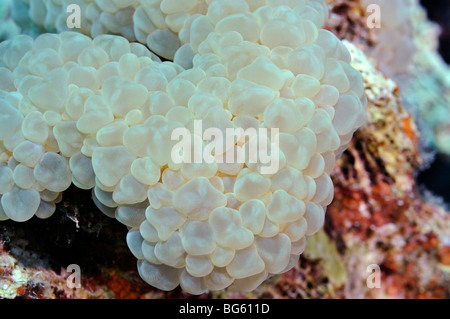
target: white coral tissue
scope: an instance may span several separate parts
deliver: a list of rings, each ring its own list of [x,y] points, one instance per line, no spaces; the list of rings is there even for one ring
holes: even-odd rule
[[[182,2],[171,0],[70,0],[81,5],[85,14],[82,33],[66,32],[61,21],[66,1],[29,1],[30,16],[34,22],[62,32],[58,34],[43,34],[34,39],[23,34],[0,44],[0,220],[26,221],[34,216],[46,218],[52,215],[62,194],[72,183],[81,189],[91,189],[95,203],[106,214],[114,217],[129,228],[126,242],[136,258],[141,277],[151,285],[163,290],[171,290],[180,285],[185,291],[194,294],[223,289],[233,284],[242,291],[252,291],[270,275],[286,272],[296,264],[308,238],[323,226],[325,210],[333,199],[333,186],[330,175],[336,159],[346,147],[356,129],[364,123],[366,102],[361,74],[350,66],[350,55],[346,48],[332,33],[321,28],[329,13],[324,0],[191,0]],[[176,163],[170,155],[176,141],[170,138],[176,128],[186,128],[192,132],[196,120],[201,120],[204,127],[233,128],[275,128],[279,130],[279,168],[274,174],[262,174],[255,163]],[[175,62],[161,62],[155,54],[159,55]],[[105,35],[106,31],[122,35]]]

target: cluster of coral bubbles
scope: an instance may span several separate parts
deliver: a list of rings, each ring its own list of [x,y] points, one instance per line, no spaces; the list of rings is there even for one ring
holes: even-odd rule
[[[96,10],[114,18],[114,10],[131,11],[130,28],[122,36],[90,33],[108,31],[104,26],[84,30],[89,36],[74,32],[45,33],[34,39],[23,34],[0,44],[0,220],[26,221],[33,217],[48,218],[53,214],[62,194],[72,183],[82,189],[92,189],[93,199],[100,210],[128,226],[127,244],[138,260],[139,273],[151,286],[170,291],[179,285],[187,292],[196,294],[223,289],[233,284],[242,291],[251,291],[271,275],[286,272],[294,266],[305,247],[306,239],[323,227],[325,209],[333,199],[333,185],[329,176],[337,158],[347,146],[355,130],[364,123],[366,102],[361,74],[350,66],[351,57],[344,45],[330,32],[321,28],[329,13],[324,0],[265,0],[154,1],[79,1],[87,16]],[[275,128],[279,130],[279,169],[271,174],[262,174],[256,163],[175,163],[171,155],[175,143],[170,134],[177,128],[186,128],[192,132],[194,120],[202,120],[203,127],[228,128]],[[40,14],[46,21],[59,21],[47,4],[65,1],[30,1],[30,15]],[[249,141],[244,140],[232,147],[244,147]],[[133,41],[131,34],[152,49]],[[162,62],[154,53],[173,60]],[[46,3],[40,11],[35,8]]]

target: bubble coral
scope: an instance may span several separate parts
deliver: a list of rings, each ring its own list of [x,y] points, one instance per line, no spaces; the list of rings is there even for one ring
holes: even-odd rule
[[[411,20],[412,8],[417,5],[415,0],[398,0],[394,1],[380,0],[362,0],[361,4],[365,9],[370,5],[376,5],[382,8],[381,21],[380,28],[377,29],[378,33],[378,43],[373,49],[369,50],[368,54],[374,57],[379,64],[382,71],[391,77],[397,76],[408,71],[411,67],[413,61],[413,57],[417,50],[413,35],[414,26]]]
[[[35,216],[46,219],[55,211],[55,204],[71,183],[82,189],[92,189],[93,200],[105,214],[114,217],[129,228],[126,242],[136,258],[141,277],[151,285],[163,290],[171,290],[180,285],[185,291],[194,294],[223,289],[233,284],[242,291],[252,291],[269,276],[287,271],[295,265],[306,244],[306,239],[322,228],[326,207],[333,199],[333,185],[329,176],[337,159],[348,144],[355,130],[364,123],[366,102],[361,74],[350,66],[350,55],[346,48],[331,32],[321,29],[328,13],[324,1],[254,1],[207,1],[206,14],[194,14],[183,22],[179,35],[187,50],[175,51],[175,62],[160,62],[146,47],[119,36],[100,35],[92,39],[79,33],[43,34],[35,39],[22,35],[0,44],[0,160],[0,218],[25,221]],[[202,120],[203,127],[234,128],[279,128],[280,168],[272,174],[262,174],[255,163],[175,163],[170,155],[175,143],[170,134],[177,128],[193,129],[194,120]],[[178,14],[168,0],[139,2],[152,14]],[[136,1],[95,1],[95,3],[122,5]],[[157,38],[163,47],[171,38]],[[176,62],[180,58],[185,67],[191,63],[193,67],[185,69]]]

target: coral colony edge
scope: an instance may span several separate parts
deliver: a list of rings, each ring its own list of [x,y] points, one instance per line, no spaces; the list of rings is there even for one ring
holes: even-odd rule
[[[309,237],[322,228],[326,209],[333,199],[333,184],[329,175],[357,129],[365,122],[367,101],[361,73],[350,65],[351,56],[345,44],[332,33],[322,28],[329,15],[325,0],[258,1],[230,0],[182,1],[167,0],[53,1],[15,1],[16,10],[26,10],[35,25],[56,33],[44,33],[37,36],[19,35],[0,43],[0,220],[26,221],[34,217],[45,218],[52,216],[63,192],[72,184],[81,189],[92,190],[92,199],[101,211],[128,227],[127,245],[137,260],[139,275],[152,286],[169,292],[179,286],[191,295],[220,290],[232,285],[241,291],[252,291],[270,276],[288,271],[296,265]],[[67,31],[65,10],[69,2],[80,5],[82,21],[79,32]],[[267,170],[260,151],[251,150],[255,145],[273,155],[269,160],[276,161],[275,169]],[[181,155],[191,154],[193,158],[206,149],[215,151],[190,161]],[[227,129],[233,129],[238,139],[228,144]],[[208,143],[207,130],[214,133],[216,144]],[[242,132],[257,132],[246,139]],[[161,62],[158,56],[174,61]]]

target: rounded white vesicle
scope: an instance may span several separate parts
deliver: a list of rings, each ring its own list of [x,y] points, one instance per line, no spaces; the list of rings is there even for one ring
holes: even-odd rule
[[[361,103],[355,96],[349,94],[345,94],[340,97],[337,103],[335,108],[336,112],[333,121],[333,125],[339,135],[345,135],[352,132],[356,128],[363,124],[358,122],[361,116],[360,116],[362,108]]]
[[[276,98],[268,107],[265,111],[264,116],[264,123],[266,127],[279,129],[282,132],[293,133],[303,127],[302,119],[304,115],[302,111],[296,104],[294,100],[290,99],[280,98]]]
[[[265,281],[268,277],[268,272],[265,270],[260,273],[252,276],[240,279],[234,280],[234,284],[239,291],[244,292],[250,292],[254,290]]]
[[[217,245],[214,251],[211,255],[211,262],[217,267],[224,267],[228,265],[233,259],[235,255],[235,250],[233,249],[229,249],[218,246]]]
[[[179,275],[182,270],[168,266],[163,264],[157,265],[150,263],[144,260],[140,260],[138,263],[138,271],[140,275],[146,282],[152,286],[165,291],[169,291],[175,289],[179,284]]]
[[[60,194],[59,192],[53,192],[46,189],[45,189],[40,192],[40,196],[42,201],[51,202],[56,202]]]
[[[213,270],[209,275],[204,278],[205,285],[206,285],[209,290],[214,291],[218,291],[226,288],[232,284],[234,280],[234,278],[230,276],[227,272],[226,268],[217,268],[217,267],[213,269]]]
[[[249,13],[239,13],[226,17],[218,22],[214,30],[219,33],[233,32],[234,31],[239,33],[242,37],[244,41],[257,42],[259,37],[260,27],[257,21],[253,15]]]
[[[240,203],[236,198],[235,194],[233,193],[227,193],[225,195],[227,199],[227,203],[226,207],[229,208],[231,208],[237,210],[239,209]]]
[[[173,202],[176,209],[190,218],[196,220],[207,220],[214,208],[226,205],[226,198],[223,193],[221,193],[213,186],[207,178],[203,177],[198,177],[189,181],[177,190],[174,194]]]
[[[13,107],[4,100],[0,98],[0,140],[3,140],[11,135],[19,128],[22,122],[23,118],[19,111]]]
[[[80,55],[78,57],[78,63],[83,66],[88,66],[97,69],[109,62],[109,58],[105,51],[98,47],[94,46],[90,47],[87,47],[81,51]]]
[[[278,234],[280,230],[280,226],[277,224],[273,222],[268,218],[266,218],[263,229],[262,230],[258,235],[261,237],[266,238],[270,238]]]
[[[120,76],[130,79],[134,79],[135,75],[139,71],[140,67],[140,63],[139,59],[136,55],[131,53],[127,53],[127,54],[122,55],[119,60],[119,66]]]
[[[267,192],[270,188],[270,179],[267,178],[255,172],[252,172],[248,169],[243,169],[237,177],[236,182],[234,186],[234,192],[238,200],[244,202],[248,200],[257,198],[261,196]]]
[[[119,37],[107,34],[103,34],[96,37],[92,41],[94,45],[103,49],[107,53],[111,60],[115,61],[119,61],[120,57],[130,52],[130,43],[123,37]]]
[[[162,29],[164,30],[159,29],[149,35],[147,39],[147,46],[154,52],[160,56],[166,59],[173,60],[176,51],[181,45],[177,35],[168,29]]]
[[[152,64],[143,68],[136,74],[135,81],[140,84],[147,88],[150,93],[150,100],[153,100],[155,96],[159,96],[157,93],[163,94],[167,94],[164,92],[167,84],[167,79],[162,71],[158,68],[158,64]]]
[[[321,85],[321,87],[319,93],[314,97],[314,101],[316,105],[323,108],[326,107],[331,107],[335,106],[338,101],[339,97],[339,92],[337,88],[331,85]]]
[[[4,140],[3,139],[3,144],[4,148],[11,152],[19,145],[25,140],[24,138],[21,130],[18,130],[15,132]]]
[[[246,228],[242,226],[242,221],[240,217],[239,212],[233,209],[224,207],[220,207],[213,210],[209,217],[209,224],[212,229],[217,242],[222,247],[234,249],[242,249],[252,244],[254,237],[252,232]]]
[[[80,152],[78,152],[71,157],[69,161],[69,166],[72,173],[72,179],[74,183],[78,188],[85,189],[90,189],[95,186],[95,176],[94,171],[92,166],[92,162],[91,158],[87,157]]]
[[[119,76],[120,71],[119,68],[119,63],[114,61],[110,61],[112,62],[107,63],[98,69],[98,74],[101,82],[103,83],[107,79],[113,76]]]
[[[288,194],[285,190],[278,190],[274,192],[272,197],[267,207],[267,217],[273,222],[277,224],[282,224],[292,222],[299,219],[304,215],[305,211],[305,203]]]
[[[160,179],[161,175],[161,171],[160,167],[153,162],[148,156],[144,158],[139,158],[135,159],[131,165],[131,173],[135,179],[141,183],[146,185],[151,186],[157,183]]]
[[[214,1],[209,4],[206,16],[207,16],[211,23],[216,24],[225,17],[238,13],[244,12],[248,12],[250,10],[249,5],[246,1],[242,0],[217,0],[219,1]]]
[[[229,95],[229,88],[231,84],[230,80],[226,78],[220,77],[208,77],[198,83],[197,88],[198,93],[206,93],[211,94],[222,102],[222,103],[227,102]]]
[[[13,170],[5,164],[1,163],[3,164],[0,164],[0,194],[4,194],[9,192],[13,187],[15,183],[13,176]]]
[[[145,240],[142,243],[141,249],[144,257],[147,261],[153,264],[162,264],[162,262],[156,257],[155,252],[155,244],[149,242]]]
[[[95,133],[104,126],[110,123],[114,120],[114,116],[111,111],[109,106],[105,100],[100,96],[95,95],[88,97],[84,105],[84,112],[77,122],[77,129],[81,132],[85,134],[90,134]]]
[[[116,117],[125,117],[128,112],[134,109],[141,109],[148,97],[148,93],[147,88],[142,85],[133,82],[123,77],[114,76],[105,80],[102,86],[102,95],[109,103],[109,108]]]
[[[9,219],[9,218],[6,214],[1,203],[1,195],[0,197],[0,221],[5,221]]]
[[[302,254],[306,247],[306,241],[307,243],[306,237],[302,237],[301,239],[295,242],[292,242],[291,247],[291,254],[294,255],[298,255]],[[298,258],[297,259],[298,261]]]
[[[210,179],[211,186],[212,184],[219,192],[223,193],[225,187],[222,178],[218,177],[220,176],[215,176]],[[227,200],[228,202],[228,199]]]
[[[149,96],[149,110],[152,115],[165,115],[168,111],[170,109],[174,106],[174,102],[172,100],[166,92],[157,91],[155,92],[151,92]]]
[[[296,98],[306,98],[311,99],[315,97],[319,92],[321,87],[320,85],[320,81],[313,77],[309,75],[304,74],[300,74],[296,76],[296,77],[291,87]]]
[[[261,257],[265,264],[265,268],[268,272],[273,274],[280,273],[288,264],[291,252],[291,240],[287,235],[283,234],[279,234],[274,237],[270,238],[259,238],[255,241],[259,256]]]
[[[127,244],[130,250],[134,256],[138,259],[144,259],[144,258],[141,247],[144,240],[141,235],[138,229],[132,229],[127,233],[126,240]]]
[[[58,154],[49,152],[50,153],[45,153],[38,164],[34,169],[34,176],[37,182],[38,182],[50,191],[59,192],[66,190],[70,185],[72,181],[71,173],[66,159]]]
[[[211,262],[209,256],[194,256],[188,255],[186,258],[186,271],[191,275],[195,277],[202,277],[206,276],[211,273],[211,272],[214,268],[214,266]]]
[[[128,174],[119,181],[118,187],[114,190],[112,199],[118,204],[121,205],[126,204],[130,205],[131,204],[136,204],[145,201],[147,198],[147,187],[134,178],[132,174]]]
[[[183,270],[180,276],[180,285],[183,290],[191,294],[198,295],[205,293],[208,289],[205,284],[203,278],[196,277],[192,276],[185,270]]]
[[[162,207],[163,206],[169,206],[173,205],[173,192],[165,187],[163,184],[159,183],[156,184],[149,189],[147,194],[150,205],[153,209],[158,209]]]
[[[319,177],[320,178],[315,179],[316,187],[316,191],[315,195],[312,200],[314,202],[321,205],[322,206],[326,206],[330,204],[331,202],[334,190],[332,181],[328,174],[324,174]]]
[[[317,109],[308,124],[308,128],[309,128],[316,134],[324,133],[325,132],[329,131],[332,125],[330,116],[328,112],[323,109]]]
[[[123,136],[125,132],[128,128],[128,125],[123,121],[116,121],[103,127],[96,133],[96,137],[97,141],[100,146],[117,146],[123,144]]]
[[[131,126],[135,125],[140,124],[143,122],[143,115],[141,110],[135,109],[128,112],[125,117],[125,121],[126,125]]]
[[[36,181],[34,177],[33,171],[34,170],[22,164],[18,164],[14,170],[14,174],[13,175],[15,184],[20,188],[24,189],[28,189],[32,187],[34,185]]]
[[[324,73],[324,53],[321,48],[314,44],[309,44],[296,49],[288,54],[287,61],[288,67],[294,74],[296,76],[299,74],[303,74],[311,76],[319,80],[321,79]]]
[[[114,146],[110,147],[99,147],[95,149],[92,155],[92,165],[97,178],[106,186],[113,186],[119,183],[120,179],[129,173],[132,162],[135,160],[135,156],[128,152],[124,146]]]
[[[189,126],[189,125],[194,119],[192,112],[186,107],[184,106],[178,106],[171,108],[166,114],[166,119],[167,117],[168,121],[174,122],[178,122],[185,126]]]
[[[192,62],[195,55],[195,52],[193,51],[191,46],[187,43],[181,46],[175,53],[173,62],[178,65],[179,65],[185,69],[190,69],[194,66]]]
[[[136,205],[128,206],[119,206],[116,211],[115,216],[117,220],[128,227],[139,228],[141,224],[145,219],[145,210],[148,203],[144,202]],[[144,240],[146,238],[143,236]]]
[[[68,76],[67,71],[63,68],[56,68],[45,74],[42,82],[31,87],[28,92],[28,96],[32,103],[39,109],[43,111],[48,110],[59,112],[64,109],[68,94]]]
[[[284,232],[290,239],[293,242],[300,240],[302,237],[306,235],[307,228],[308,226],[305,218],[302,218],[298,220],[288,224],[285,227]]]
[[[187,106],[189,100],[196,91],[195,85],[191,82],[181,77],[177,77],[168,83],[166,88],[167,94],[171,97],[174,102],[175,106]]]
[[[68,73],[68,83],[73,84],[81,88],[88,88],[94,90],[98,90],[100,83],[96,69],[92,67],[83,66],[77,65],[70,69]]]
[[[35,214],[37,218],[44,219],[51,217],[54,213],[56,210],[56,206],[54,202],[49,202],[41,201],[39,206],[38,209]]]
[[[281,190],[285,190],[289,194],[294,196],[300,200],[305,200],[308,194],[308,190],[303,174],[299,171],[290,167],[286,167],[281,170],[276,174],[272,178],[272,186],[271,184],[272,191]]]
[[[324,223],[325,215],[323,208],[315,203],[310,202],[306,204],[306,206],[305,219],[307,223],[307,227],[306,236],[311,236],[322,228]]]
[[[93,195],[97,198],[99,202],[108,207],[112,208],[116,208],[118,205],[113,199],[113,193],[102,189],[97,185],[96,185],[93,190]]]
[[[308,128],[304,128],[294,134],[290,134],[282,133],[279,134],[280,149],[286,157],[287,164],[299,170],[303,170],[308,166],[310,159],[316,151],[317,145],[317,140],[316,136],[313,131]]]
[[[69,97],[68,97],[65,109],[68,115],[74,120],[79,120],[83,116],[85,103],[88,98],[94,95],[94,93],[92,90],[84,88],[72,88],[69,92]]]
[[[79,188],[92,190],[93,200],[100,210],[128,227],[127,244],[138,261],[138,272],[144,280],[158,289],[173,290],[178,285],[188,293],[197,294],[224,289],[234,282],[237,289],[245,292],[255,290],[269,275],[285,272],[292,268],[305,248],[307,239],[323,226],[326,207],[333,200],[333,185],[330,176],[336,160],[364,120],[366,101],[361,73],[350,66],[350,55],[343,44],[331,32],[320,29],[328,13],[324,0],[272,0],[268,1],[228,0],[96,0],[86,8],[94,40],[74,32],[40,36],[35,40],[21,36],[0,46],[0,55],[5,68],[0,73],[5,80],[0,84],[5,96],[0,103],[0,220],[24,221],[32,217],[47,218],[54,213],[62,192],[73,182]],[[262,174],[261,166],[250,161],[229,163],[174,163],[171,151],[175,143],[170,134],[177,128],[193,128],[194,120],[202,120],[205,128],[279,129],[280,167],[274,174]],[[54,2],[30,1],[30,16],[40,25],[54,24],[46,13],[59,8]],[[242,140],[222,151],[214,149],[217,160],[235,150],[249,151],[250,137],[248,142]],[[176,62],[162,62],[142,44],[131,43],[123,37],[102,34],[105,30],[144,43],[157,54]],[[59,14],[56,24],[58,31],[63,28],[64,19]]]
[[[117,186],[118,185],[108,186],[107,186],[101,183],[99,179],[96,176],[95,178],[95,186],[99,188],[101,190],[105,192],[111,193],[111,197],[112,195],[112,191],[113,193]]]
[[[58,143],[53,133],[53,130],[50,129],[49,132],[49,136],[44,146],[47,153],[48,152],[61,153],[59,148]]]
[[[242,79],[234,80],[230,87],[230,97],[228,101],[228,107],[233,114],[238,115],[242,115],[257,116],[263,114],[268,105],[272,102],[273,99],[277,97],[277,93],[270,88]]]
[[[183,245],[186,251],[192,256],[196,256],[209,254],[214,251],[216,246],[212,229],[207,223],[193,221],[186,224],[182,230],[182,239]],[[226,254],[226,252],[223,253]]]
[[[250,81],[254,83],[268,87],[275,91],[279,91],[282,87],[284,83],[284,79],[281,70],[266,57],[258,57],[253,63],[241,69],[237,74],[237,79],[244,79]]]
[[[14,78],[15,78],[12,72],[8,69],[4,67],[0,69],[0,76],[3,80],[1,84],[0,85],[0,90],[8,92],[12,92],[16,90],[16,88],[14,84]]]
[[[22,133],[24,137],[32,142],[40,144],[45,144],[46,141],[49,135],[49,128],[44,119],[43,115],[37,111],[33,111],[27,115],[22,123]]]
[[[335,86],[339,91],[340,93],[344,93],[348,91],[350,87],[350,83],[348,78],[342,65],[343,62],[337,60],[332,58],[327,58],[325,66],[325,73],[321,81],[323,84],[327,84]]]
[[[187,41],[190,45],[194,52],[197,52],[199,46],[207,37],[210,34],[214,31],[214,27],[211,23],[208,18],[202,15],[200,15],[194,18],[196,19],[190,24],[189,40]]]
[[[144,220],[140,225],[139,229],[143,238],[147,241],[151,243],[155,243],[159,241],[160,239],[158,235],[158,231],[156,229],[148,220]]]
[[[305,169],[304,174],[305,174],[313,178],[317,178],[323,174],[325,170],[325,162],[324,157],[320,154],[316,153],[311,159],[311,160],[307,168]]]
[[[180,268],[184,266],[185,260],[185,252],[182,244],[180,235],[178,232],[174,232],[167,241],[162,242],[158,242],[155,246],[154,253],[158,260],[165,264],[173,267]]]
[[[14,149],[13,154],[14,158],[19,162],[29,167],[33,167],[37,164],[44,153],[44,147],[41,145],[33,143],[27,140],[25,140]]]
[[[311,201],[315,195],[316,194],[316,190],[317,188],[315,180],[309,176],[305,175],[304,176],[304,180],[306,184],[307,192],[307,196],[305,201]]]
[[[160,240],[165,241],[169,239],[172,234],[184,224],[186,217],[176,211],[174,207],[167,206],[156,209],[151,208],[153,207],[148,207],[146,211],[146,217],[152,226],[157,230]]]
[[[67,122],[62,122],[56,125],[53,129],[53,133],[55,138],[58,143],[59,149],[62,155],[66,157],[70,157],[80,151],[83,145],[84,136],[78,131],[76,121],[69,121]]]
[[[92,41],[93,40],[86,36],[79,33],[71,32],[66,32],[60,35],[61,43],[59,50],[59,55],[66,61],[76,61],[81,52],[87,47],[91,45]]]
[[[161,179],[164,186],[173,191],[175,191],[180,187],[186,182],[183,176],[180,172],[181,171],[174,171],[168,168],[163,171],[163,172],[161,176]]]
[[[265,24],[261,29],[260,38],[261,43],[269,47],[270,48],[274,48],[280,46],[286,46],[294,48],[298,47],[306,41],[305,33],[301,31],[300,28],[290,24],[280,19],[272,19]]]
[[[324,162],[324,172],[329,175],[331,174],[334,169],[336,161],[336,156],[334,152],[330,151],[328,152],[322,154],[322,155]]]
[[[14,186],[10,191],[2,196],[1,199],[2,206],[6,215],[13,221],[22,222],[26,221],[32,218],[38,209],[40,204],[40,198],[39,194],[36,190],[32,189],[24,190]]]
[[[243,226],[247,228],[255,234],[257,234],[261,232],[264,226],[265,219],[266,213],[266,208],[263,202],[256,199],[252,199],[242,204],[239,208],[239,212],[241,216]]]

